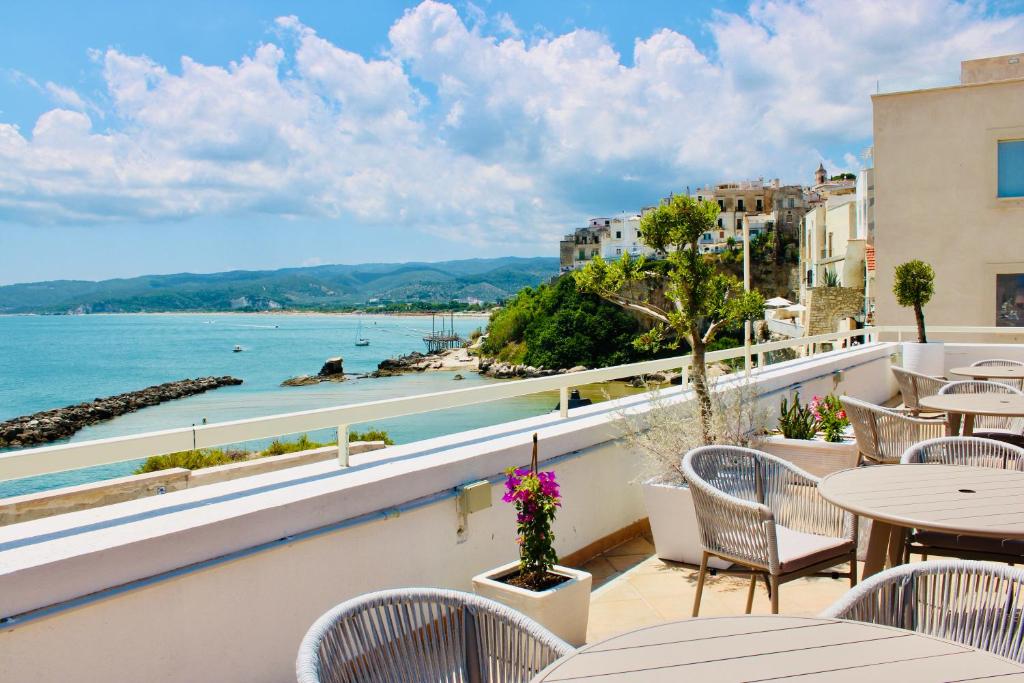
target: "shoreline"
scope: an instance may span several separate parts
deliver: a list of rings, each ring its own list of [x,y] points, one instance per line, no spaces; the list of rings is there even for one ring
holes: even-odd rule
[[[0,318],[9,317],[32,317],[49,318],[111,316],[220,316],[253,315],[320,316],[360,316],[408,317],[453,316],[460,318],[474,318],[489,319],[490,312],[475,312],[443,311],[434,313],[415,311],[389,312],[321,311],[278,310],[274,311],[163,311],[141,312],[103,312],[80,314],[54,313],[0,313]]]

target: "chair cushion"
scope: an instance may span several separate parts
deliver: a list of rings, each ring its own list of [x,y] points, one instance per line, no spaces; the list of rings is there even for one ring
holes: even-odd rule
[[[849,559],[848,555],[854,548],[853,542],[847,539],[826,536],[796,531],[776,524],[776,532],[781,572],[787,573],[799,570],[836,557],[837,564]]]
[[[940,532],[919,530],[914,532],[911,537],[912,542],[921,546],[954,550],[1024,556],[1024,540],[989,538],[976,536],[949,534]]]

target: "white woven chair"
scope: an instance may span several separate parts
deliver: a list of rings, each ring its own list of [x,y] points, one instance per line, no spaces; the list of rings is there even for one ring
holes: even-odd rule
[[[682,467],[693,498],[704,548],[692,614],[698,617],[709,557],[716,556],[741,567],[727,572],[750,575],[746,611],[750,613],[758,574],[764,577],[770,593],[772,613],[778,614],[779,584],[849,562],[850,572],[835,575],[849,576],[851,586],[856,585],[856,518],[820,497],[817,487],[819,479],[784,460],[756,450],[730,446],[708,446],[692,450],[683,457]]]
[[[906,464],[932,463],[1024,471],[1024,449],[1011,444],[986,438],[953,436],[934,439],[919,443],[907,450],[900,462]],[[915,530],[908,536],[905,547],[905,561],[909,563],[911,554],[919,554],[926,559],[929,555],[1015,563],[1024,561],[1024,540],[990,538],[930,531]]]
[[[974,434],[995,439],[1005,440],[1015,443],[1021,440],[1024,433],[1024,417],[1006,417],[977,415],[974,422]],[[943,395],[950,394],[1001,394],[1024,395],[1020,390],[1005,384],[990,381],[972,380],[950,382],[938,392]]]
[[[840,400],[853,428],[861,460],[866,460],[879,464],[896,464],[904,452],[912,445],[921,441],[945,435],[945,425],[943,421],[914,417],[844,395]]]
[[[992,563],[947,560],[902,565],[879,573],[866,580],[822,613],[821,617],[843,619],[896,627],[952,641],[1024,663],[1024,571]]]
[[[372,593],[344,602],[321,616],[308,631],[301,644],[296,663],[298,683],[402,683],[414,681],[444,681],[450,683],[526,683],[550,663],[574,651],[571,646],[528,617],[494,601],[458,591],[435,589],[402,589]]]
[[[943,386],[949,382],[943,378],[926,375],[894,366],[892,370],[899,386],[904,406],[915,416],[919,415],[921,411],[919,400],[925,397],[936,395]]]
[[[1007,359],[987,359],[972,363],[972,367],[1005,367],[1024,366],[1023,362]],[[993,381],[1011,386],[1019,390],[1024,390],[1024,380],[1020,379],[998,379]]]

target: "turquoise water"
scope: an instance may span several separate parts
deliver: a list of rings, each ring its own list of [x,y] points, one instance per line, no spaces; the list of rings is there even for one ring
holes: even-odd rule
[[[186,314],[178,315],[0,316],[0,420],[179,379],[209,375],[234,375],[245,383],[166,403],[85,428],[68,440],[74,442],[198,424],[204,421],[217,422],[469,387],[495,381],[465,372],[465,381],[453,381],[454,372],[434,372],[388,378],[360,379],[302,387],[280,387],[281,380],[300,374],[315,374],[327,357],[343,355],[346,372],[370,372],[382,359],[425,348],[420,338],[432,328],[430,317],[361,316],[362,335],[372,341],[368,348],[353,345],[360,317],[345,315],[228,314]],[[398,444],[548,412],[554,404],[551,395],[539,395],[352,426],[356,429],[385,428]],[[0,497],[131,474],[140,461],[134,461],[0,483]],[[485,317],[455,317],[455,330],[464,336],[487,323]],[[310,433],[313,439],[332,440],[333,430]],[[242,345],[244,353],[232,353],[233,346]]]

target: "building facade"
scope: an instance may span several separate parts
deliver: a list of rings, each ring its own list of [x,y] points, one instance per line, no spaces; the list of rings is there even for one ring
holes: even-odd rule
[[[877,261],[876,311],[878,324],[913,324],[913,312],[898,306],[892,291],[895,267],[915,257],[930,263],[936,272],[935,296],[925,308],[925,318],[931,324],[979,326],[1024,326],[1024,54],[962,63],[962,84],[933,89],[874,95],[874,182]]]

